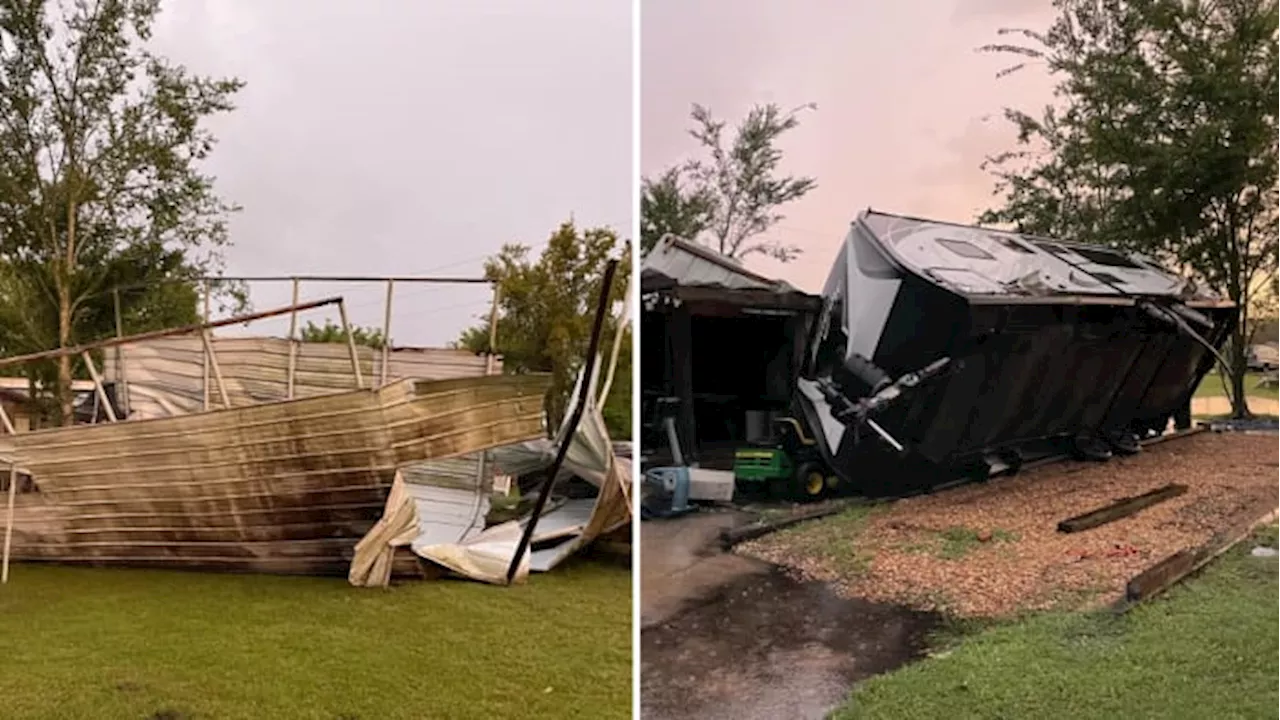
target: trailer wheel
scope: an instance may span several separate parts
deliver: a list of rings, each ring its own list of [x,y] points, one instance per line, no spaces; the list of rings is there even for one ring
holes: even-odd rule
[[[806,501],[812,501],[820,499],[826,496],[828,492],[827,474],[821,464],[814,462],[807,462],[798,467],[792,480],[792,494],[797,500]]]

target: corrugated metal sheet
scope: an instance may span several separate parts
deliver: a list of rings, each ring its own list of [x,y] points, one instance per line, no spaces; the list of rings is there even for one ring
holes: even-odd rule
[[[203,410],[204,347],[199,337],[173,337],[123,345],[120,354],[123,374],[114,351],[105,352],[104,379],[109,382],[127,379],[131,420],[191,414]],[[233,407],[286,400],[290,342],[286,339],[264,337],[214,337],[212,345]],[[356,387],[347,344],[299,342],[295,362],[295,398],[312,397],[351,390]],[[388,380],[412,379],[436,380],[483,376],[487,359],[464,350],[403,348],[389,351]],[[441,461],[432,461],[404,468],[405,480],[411,484],[438,484],[490,491],[492,476],[477,454]],[[375,385],[381,374],[381,351],[365,347],[357,347],[366,386]],[[219,408],[221,396],[213,373],[210,369],[210,408]],[[494,373],[501,373],[501,361],[495,358]]]
[[[641,274],[662,276],[681,286],[704,286],[740,289],[791,290],[790,286],[780,281],[775,281],[747,270],[736,262],[700,245],[672,236],[666,236],[645,256]]]
[[[126,379],[130,393],[131,415],[144,418],[202,411],[204,381],[203,348],[200,338],[187,336],[152,340],[120,346],[121,373],[115,350],[105,353],[103,378],[108,382]],[[287,400],[290,341],[282,338],[256,337],[214,337],[213,348],[232,406]],[[294,396],[302,399],[356,388],[348,347],[339,343],[299,343],[296,358]],[[392,349],[387,375],[390,380],[409,378],[432,380],[482,376],[487,359],[464,350],[440,349]],[[366,386],[374,385],[381,374],[381,352],[367,347],[356,348]],[[213,371],[209,370],[211,407],[219,407],[221,397]],[[497,361],[495,374],[502,368]]]
[[[55,428],[0,438],[0,462],[17,464],[35,479],[40,491],[19,496],[14,533],[14,558],[92,563],[291,573],[345,572],[356,541],[376,522],[396,468],[437,458],[444,459],[543,436],[546,427],[541,401],[549,383],[545,377],[508,375],[432,382],[402,380],[375,391],[359,391],[168,418]],[[437,512],[455,530],[468,514],[456,501],[423,515],[434,524]],[[473,488],[450,488],[446,481],[438,488],[413,491],[429,497],[466,493],[479,513],[483,502]]]

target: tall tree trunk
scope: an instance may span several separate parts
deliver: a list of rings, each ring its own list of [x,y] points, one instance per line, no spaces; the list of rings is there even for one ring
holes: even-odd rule
[[[1232,419],[1243,419],[1251,417],[1251,413],[1247,403],[1245,387],[1245,376],[1247,369],[1246,355],[1247,351],[1247,336],[1243,327],[1244,317],[1241,317],[1241,324],[1233,333],[1230,344],[1230,353],[1228,359],[1231,365],[1231,375],[1230,379],[1232,388]]]

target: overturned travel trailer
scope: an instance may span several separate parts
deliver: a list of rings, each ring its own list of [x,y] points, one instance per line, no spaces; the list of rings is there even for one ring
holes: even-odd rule
[[[823,291],[823,307],[809,339],[795,401],[821,456],[843,482],[868,492],[900,492],[910,485],[1013,469],[1033,457],[1070,452],[1095,460],[1137,451],[1140,435],[1161,428],[1187,402],[1237,322],[1236,308],[1141,256],[1100,247],[868,211],[857,217],[844,242]]]

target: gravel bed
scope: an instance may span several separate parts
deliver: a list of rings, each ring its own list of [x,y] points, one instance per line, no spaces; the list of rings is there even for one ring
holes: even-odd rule
[[[1227,526],[1274,509],[1278,503],[1277,476],[1280,454],[1275,435],[1204,433],[1151,446],[1138,455],[1101,464],[1067,462],[992,481],[902,500],[874,511],[851,531],[827,541],[821,554],[811,550],[841,517],[816,521],[739,545],[736,551],[798,570],[804,577],[830,582],[840,594],[972,617],[990,617],[1051,608],[1092,606],[1117,600],[1129,578],[1175,551],[1200,544]],[[1187,484],[1189,492],[1123,519],[1077,534],[1057,533],[1058,521],[1170,483]]]

